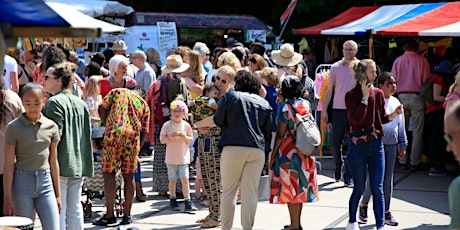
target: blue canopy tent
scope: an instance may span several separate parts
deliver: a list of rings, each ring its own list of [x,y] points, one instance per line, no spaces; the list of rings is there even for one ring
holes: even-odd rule
[[[77,25],[70,23],[53,10],[41,0],[0,0],[1,7],[0,8],[0,49],[2,53],[5,51],[6,47],[13,47],[17,46],[18,37],[100,37],[102,34],[102,30],[90,24],[84,25]],[[3,69],[3,61],[4,55],[0,55],[0,69]]]
[[[100,37],[102,33],[100,28],[95,28],[91,25],[73,25],[64,19],[41,0],[0,0],[2,6],[0,9],[0,18],[1,30],[5,38],[20,37]]]

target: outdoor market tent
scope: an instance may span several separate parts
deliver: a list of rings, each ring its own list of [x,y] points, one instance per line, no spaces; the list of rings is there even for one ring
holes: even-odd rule
[[[79,27],[92,27],[101,28],[102,32],[107,33],[118,32],[122,32],[126,29],[124,27],[116,25],[103,21],[96,19],[78,11],[73,7],[64,3],[46,2],[46,4],[72,25]]]
[[[87,15],[92,17],[109,16],[124,16],[134,12],[134,10],[132,7],[124,5],[116,1],[94,0],[46,0],[47,3],[51,2],[60,3],[66,4],[83,13]]]
[[[292,30],[294,34],[331,35],[365,35],[366,31],[370,31],[374,34],[383,35],[410,36],[460,36],[460,2],[442,2],[438,3],[413,4],[399,5],[375,6],[353,7],[327,21],[317,25],[305,28]]]
[[[0,20],[1,30],[5,38],[22,37],[87,37],[101,37],[101,29],[90,24],[73,24],[65,19],[40,0],[6,0],[2,2],[2,6],[0,9]]]

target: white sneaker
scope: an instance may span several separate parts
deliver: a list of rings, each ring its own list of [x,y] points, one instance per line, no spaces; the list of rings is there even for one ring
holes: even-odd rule
[[[359,224],[357,222],[353,222],[353,223],[348,222],[346,226],[346,230],[357,230],[361,229],[359,228]]]
[[[377,228],[377,230],[385,230],[385,227],[384,226],[382,227]]]

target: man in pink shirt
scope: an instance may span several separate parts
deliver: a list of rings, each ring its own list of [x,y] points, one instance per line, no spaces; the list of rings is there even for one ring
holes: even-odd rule
[[[341,179],[342,163],[343,165],[342,154],[342,142],[348,123],[345,101],[345,94],[355,87],[356,82],[353,77],[354,74],[351,63],[355,61],[359,61],[355,57],[358,51],[358,47],[357,42],[350,40],[344,42],[343,47],[343,59],[331,65],[328,81],[328,86],[326,90],[321,118],[324,124],[328,124],[328,117],[327,110],[334,90],[332,109],[332,152],[334,161],[336,166],[335,171],[335,179],[337,183]],[[346,187],[353,187],[353,181],[351,177],[350,171],[345,163],[343,178]]]
[[[397,77],[398,86],[396,93],[399,99],[404,106],[405,121],[406,127],[406,132],[408,131],[409,119],[412,118],[412,141],[410,154],[406,154],[400,161],[401,167],[407,170],[409,162],[411,171],[416,171],[420,169],[421,156],[423,149],[423,136],[425,109],[425,101],[420,94],[423,82],[430,74],[430,68],[427,59],[416,53],[418,49],[418,43],[414,40],[409,40],[404,45],[405,53],[396,59],[393,64],[392,71]],[[407,158],[410,157],[410,163]]]

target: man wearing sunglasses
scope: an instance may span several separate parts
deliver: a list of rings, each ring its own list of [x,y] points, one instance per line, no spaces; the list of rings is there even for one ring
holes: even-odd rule
[[[445,134],[444,137],[447,143],[446,150],[450,152],[453,152],[457,160],[460,160],[460,100],[458,100],[453,102],[449,109],[446,112],[446,116],[444,124],[444,130]],[[449,229],[453,229],[460,230],[460,206],[458,205],[460,202],[460,176],[453,180],[449,188],[449,194],[448,192],[450,211],[451,221]]]

